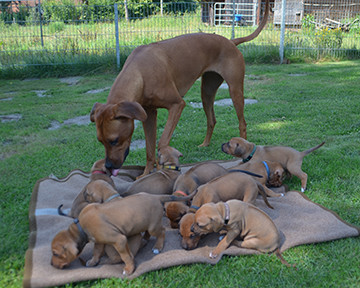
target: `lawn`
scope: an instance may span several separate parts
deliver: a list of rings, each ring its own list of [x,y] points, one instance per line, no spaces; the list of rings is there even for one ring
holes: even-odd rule
[[[360,227],[360,60],[327,63],[279,65],[247,65],[244,97],[258,100],[257,104],[245,106],[249,141],[262,145],[287,145],[299,150],[305,150],[325,141],[325,145],[315,152],[305,157],[302,168],[309,174],[307,195],[310,199],[334,211],[347,222]],[[2,238],[0,249],[0,287],[18,287],[22,285],[25,252],[28,246],[28,207],[33,188],[37,180],[53,174],[58,177],[64,177],[75,167],[89,172],[92,163],[104,156],[104,147],[97,141],[95,125],[65,125],[57,130],[48,130],[54,120],[63,123],[67,119],[88,115],[95,102],[105,102],[109,90],[94,94],[86,93],[90,90],[111,87],[116,74],[82,76],[77,84],[71,85],[62,82],[57,78],[16,80],[0,80],[0,115],[22,115],[20,120],[0,123],[0,174],[1,207],[0,212],[0,231]],[[65,287],[321,287],[358,287],[360,280],[360,237],[309,245],[304,245],[292,248],[283,253],[288,262],[297,264],[298,270],[290,269],[281,264],[275,256],[263,255],[235,257],[224,257],[216,266],[201,264],[179,266],[149,273],[133,280],[109,279],[70,284]],[[203,110],[186,105],[170,144],[183,153],[182,164],[215,159],[232,159],[221,151],[220,146],[230,138],[239,135],[235,112],[232,107],[215,107],[217,122],[210,147],[199,147],[206,133],[206,120]],[[145,165],[145,148],[130,152],[125,164]],[[186,102],[200,102],[200,83],[196,82],[185,97]],[[158,123],[158,140],[164,127],[167,115],[166,111],[160,111]],[[292,190],[300,190],[300,180],[294,177],[285,181]],[[133,136],[133,140],[144,139],[144,134],[140,124]],[[227,90],[220,90],[216,99],[229,98]],[[41,98],[36,91],[43,91]]]

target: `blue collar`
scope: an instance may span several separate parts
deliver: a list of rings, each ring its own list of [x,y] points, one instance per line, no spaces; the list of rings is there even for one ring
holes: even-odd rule
[[[265,162],[267,161],[262,161],[262,162],[264,165],[266,169],[267,175],[267,182],[270,178],[270,170],[267,163]]]

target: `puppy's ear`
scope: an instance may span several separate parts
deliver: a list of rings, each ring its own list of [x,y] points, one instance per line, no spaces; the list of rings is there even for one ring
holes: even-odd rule
[[[224,224],[224,220],[219,213],[216,214],[211,217],[211,219],[214,232],[218,232],[223,228]]]
[[[234,150],[234,155],[240,157],[242,156],[244,152],[241,146],[241,144],[240,146],[237,142],[236,145],[236,146]]]
[[[92,108],[91,112],[90,113],[90,118],[91,122],[95,122],[95,113],[98,108],[104,104],[99,103],[95,103]]]
[[[139,103],[135,102],[124,101],[117,104],[115,105],[114,112],[114,118],[118,118],[122,117],[139,120],[143,122],[147,119],[147,114],[144,109]]]

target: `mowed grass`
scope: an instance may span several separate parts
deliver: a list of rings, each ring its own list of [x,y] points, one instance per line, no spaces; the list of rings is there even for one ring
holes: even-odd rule
[[[285,145],[303,151],[326,140],[326,145],[304,158],[303,169],[309,176],[307,195],[310,199],[334,211],[347,222],[360,227],[360,60],[331,63],[279,65],[257,65],[247,66],[245,86],[245,96],[260,101],[245,107],[249,141],[262,145]],[[62,122],[73,117],[88,115],[95,102],[105,102],[109,90],[95,94],[86,94],[89,90],[110,87],[115,79],[115,74],[85,76],[74,86],[60,82],[57,78],[25,80],[0,80],[0,115],[21,114],[22,118],[16,122],[0,123],[0,174],[1,207],[0,212],[0,231],[2,238],[0,249],[0,287],[18,287],[22,285],[25,252],[28,247],[29,226],[28,209],[33,188],[37,180],[53,174],[63,178],[75,167],[89,172],[92,163],[104,156],[104,148],[96,139],[95,124],[83,126],[73,125],[54,130],[48,130],[53,120]],[[259,255],[235,257],[223,257],[217,265],[198,264],[179,266],[147,273],[133,280],[109,279],[69,284],[65,287],[340,287],[358,287],[360,280],[360,241],[358,237],[322,243],[297,246],[282,253],[288,262],[297,264],[298,270],[287,268],[273,255]],[[239,135],[237,119],[233,107],[215,107],[217,122],[210,147],[198,147],[202,142],[206,132],[206,120],[203,110],[186,105],[170,144],[183,153],[182,164],[217,159],[232,159],[221,151],[220,146],[230,138]],[[124,164],[145,165],[145,149],[132,151]],[[196,82],[185,97],[186,102],[200,102],[200,82]],[[167,111],[160,110],[158,117],[158,140],[166,122]],[[294,177],[285,181],[292,190],[300,190],[300,180]],[[133,140],[145,138],[140,124],[134,133]],[[227,90],[220,90],[216,99],[229,98]],[[46,97],[37,97],[36,90],[45,90]]]

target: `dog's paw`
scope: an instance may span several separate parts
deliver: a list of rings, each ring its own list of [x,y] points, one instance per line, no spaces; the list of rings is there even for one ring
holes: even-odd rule
[[[214,253],[212,252],[214,251],[210,252],[209,257],[213,259],[217,257],[218,255]]]
[[[95,259],[91,259],[86,262],[86,267],[93,267],[97,265],[98,265],[99,261],[93,260]]]
[[[226,235],[224,235],[220,235],[218,239],[219,239],[220,242],[225,236]]]
[[[152,249],[153,254],[157,255],[158,254],[161,252],[157,249]]]

